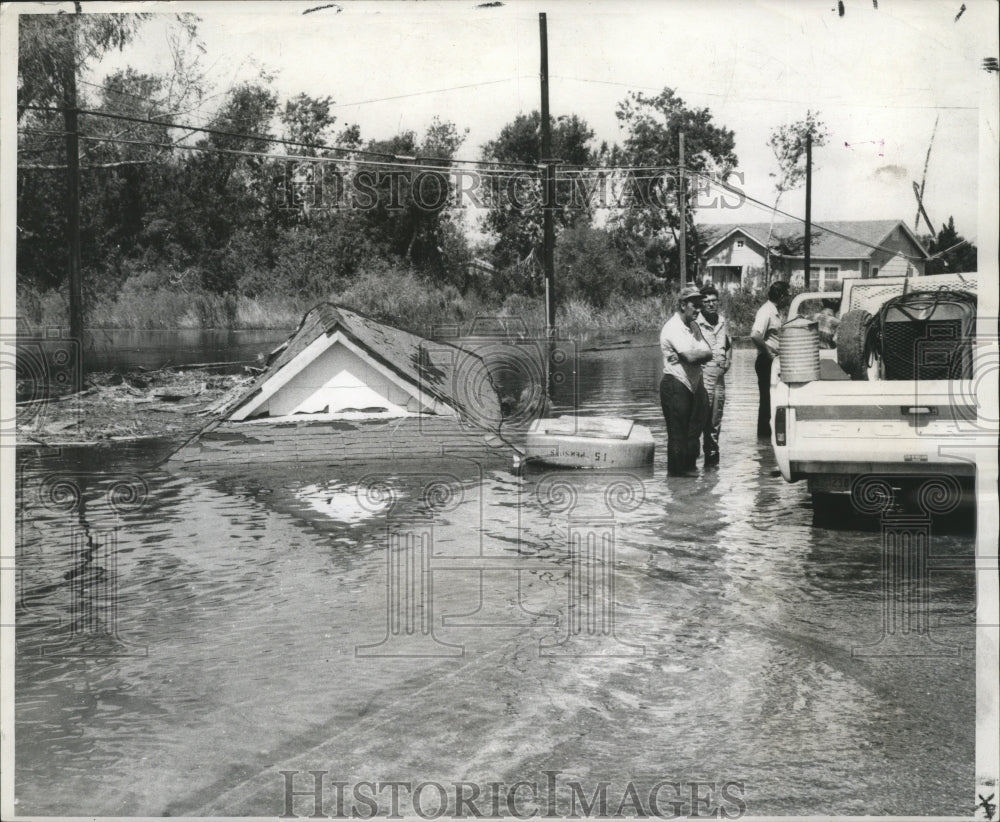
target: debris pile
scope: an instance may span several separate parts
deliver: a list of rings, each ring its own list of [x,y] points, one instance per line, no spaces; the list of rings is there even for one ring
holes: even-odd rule
[[[210,374],[198,371],[164,369],[156,371],[138,371],[126,373],[92,373],[87,375],[85,389],[77,394],[50,395],[50,386],[18,386],[17,420],[17,441],[19,446],[42,445],[85,444],[153,437],[187,437],[206,424],[205,415],[234,392],[242,391],[253,379],[253,374]]]

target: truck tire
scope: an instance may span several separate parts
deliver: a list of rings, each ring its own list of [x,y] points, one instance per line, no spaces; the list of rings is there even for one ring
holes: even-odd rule
[[[862,309],[848,311],[842,318],[838,330],[837,355],[838,365],[854,380],[868,380],[868,358],[866,352],[866,341],[873,315]]]

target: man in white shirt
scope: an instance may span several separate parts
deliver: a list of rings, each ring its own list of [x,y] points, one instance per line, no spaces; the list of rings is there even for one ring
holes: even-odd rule
[[[660,344],[663,357],[663,375],[660,385],[660,400],[667,430],[668,475],[675,476],[692,475],[699,453],[699,443],[708,411],[708,401],[702,378],[702,364],[712,360],[712,350],[703,337],[696,320],[702,303],[702,295],[696,286],[690,284],[681,290],[678,300],[678,309],[665,323],[660,334]]]
[[[768,300],[757,312],[751,333],[751,339],[758,349],[758,354],[755,364],[760,397],[757,427],[757,436],[770,439],[771,433],[770,378],[773,360],[779,354],[779,339],[780,329],[783,322],[783,313],[790,305],[789,284],[785,281],[776,281],[770,285],[768,292]]]
[[[703,296],[703,305],[697,321],[703,337],[712,350],[712,359],[702,367],[704,385],[708,401],[708,412],[703,434],[704,463],[706,467],[718,464],[720,459],[719,442],[725,398],[725,374],[730,368],[732,356],[732,346],[726,319],[719,311],[719,293],[713,284],[707,282],[700,290]]]

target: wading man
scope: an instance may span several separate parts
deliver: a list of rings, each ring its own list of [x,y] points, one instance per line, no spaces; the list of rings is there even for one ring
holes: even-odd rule
[[[683,287],[679,297],[677,310],[667,321],[660,332],[660,344],[663,357],[663,375],[660,385],[660,398],[667,431],[668,475],[675,476],[691,475],[695,468],[699,450],[699,440],[703,431],[708,411],[708,401],[702,378],[702,364],[712,360],[712,350],[701,334],[697,319],[703,297],[695,285]]]
[[[779,352],[779,336],[783,318],[783,313],[789,305],[789,284],[784,281],[778,281],[771,284],[768,290],[768,301],[758,310],[752,327],[751,338],[758,350],[755,366],[760,396],[757,426],[757,436],[763,438],[771,438],[770,377],[773,361]]]
[[[703,337],[712,350],[712,359],[702,366],[703,381],[708,400],[708,411],[703,433],[704,466],[718,465],[720,458],[719,441],[725,398],[725,374],[730,368],[732,356],[732,346],[725,317],[719,311],[719,295],[715,286],[709,283],[702,286],[703,303],[697,322]]]

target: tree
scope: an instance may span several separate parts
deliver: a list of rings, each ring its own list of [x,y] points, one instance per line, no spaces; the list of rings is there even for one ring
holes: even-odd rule
[[[27,14],[19,16],[18,99],[18,120],[22,117],[29,106],[60,105],[66,96],[68,73],[78,76],[90,65],[112,49],[120,50],[131,41],[143,21],[149,18],[150,14],[67,14],[61,11],[55,14]],[[196,19],[192,15],[183,15],[184,25],[194,26]]]
[[[128,68],[111,73],[95,92],[86,83],[76,90],[76,79],[110,50],[125,48],[150,14],[32,14],[19,16],[18,133],[19,164],[18,185],[18,280],[42,288],[59,287],[66,279],[66,245],[51,242],[52,227],[66,221],[66,140],[38,133],[65,131],[63,107],[70,106],[144,119],[176,115],[193,100],[201,100],[202,80],[196,54],[203,49],[197,35],[197,17],[189,14],[171,15],[165,33],[174,56],[174,70],[169,77],[144,74]],[[80,231],[84,293],[91,293],[118,269],[117,261],[131,253],[143,226],[150,193],[157,189],[165,150],[137,143],[170,143],[167,126],[121,121],[98,116],[80,115],[79,130],[90,138],[106,137],[110,140],[81,140]]]
[[[337,118],[329,112],[334,102],[330,96],[317,98],[301,93],[286,102],[281,118],[285,126],[287,139],[299,143],[316,144],[326,142]],[[299,146],[291,146],[289,152],[309,156],[317,156],[317,149],[313,147]]]
[[[618,106],[616,115],[627,136],[622,146],[608,149],[608,156],[618,164],[627,166],[627,170],[619,173],[621,194],[618,201],[619,207],[609,224],[622,236],[620,242],[631,247],[636,256],[645,255],[660,275],[672,278],[680,271],[676,251],[680,219],[677,198],[674,188],[679,162],[679,133],[685,134],[685,171],[725,177],[736,165],[734,132],[713,122],[713,115],[708,108],[689,108],[673,89],[666,88],[654,97],[640,92],[631,92]],[[685,192],[689,233],[694,229],[694,195],[696,188],[689,183]],[[689,243],[690,254],[695,258],[695,243]]]
[[[943,225],[936,236],[925,239],[926,248],[932,256],[939,255],[927,263],[926,274],[973,272],[978,271],[978,252],[976,246],[962,237],[955,228],[954,219],[950,216],[947,223]]]
[[[355,179],[363,179],[369,184],[371,206],[363,209],[369,225],[379,240],[387,243],[392,252],[406,259],[412,265],[440,275],[444,262],[442,251],[444,246],[441,230],[443,223],[449,220],[449,211],[454,199],[449,170],[452,158],[464,140],[468,130],[460,131],[455,124],[435,117],[420,141],[414,131],[406,131],[388,140],[369,141],[367,152],[386,155],[382,165],[360,161]],[[394,157],[397,161],[387,167],[383,163]]]
[[[493,256],[502,267],[523,259],[532,251],[540,248],[543,230],[542,176],[538,168],[541,161],[541,116],[537,110],[527,115],[521,114],[502,128],[497,138],[485,144],[482,150],[482,159],[496,163],[511,164],[505,171],[485,172],[488,211],[482,221],[483,227],[497,238]],[[593,162],[595,155],[589,146],[594,134],[585,121],[575,114],[551,120],[551,144],[554,157],[565,167],[584,166]],[[590,222],[591,213],[577,196],[571,181],[559,182],[556,197],[555,223],[557,231],[577,224]]]
[[[582,300],[598,308],[605,308],[614,295],[623,295],[630,299],[644,297],[651,293],[656,278],[640,269],[626,265],[610,234],[606,230],[583,224],[565,228],[556,247],[555,259],[557,296],[560,302],[569,297]]]
[[[769,175],[776,180],[775,185],[776,196],[771,216],[765,252],[765,282],[770,280],[770,268],[771,244],[775,215],[782,197],[787,192],[795,189],[804,183],[807,174],[806,161],[807,138],[811,137],[812,147],[824,146],[829,135],[826,125],[818,118],[820,114],[807,110],[806,117],[802,120],[781,126],[772,133],[768,144],[775,156],[779,169],[777,174],[773,173]]]

